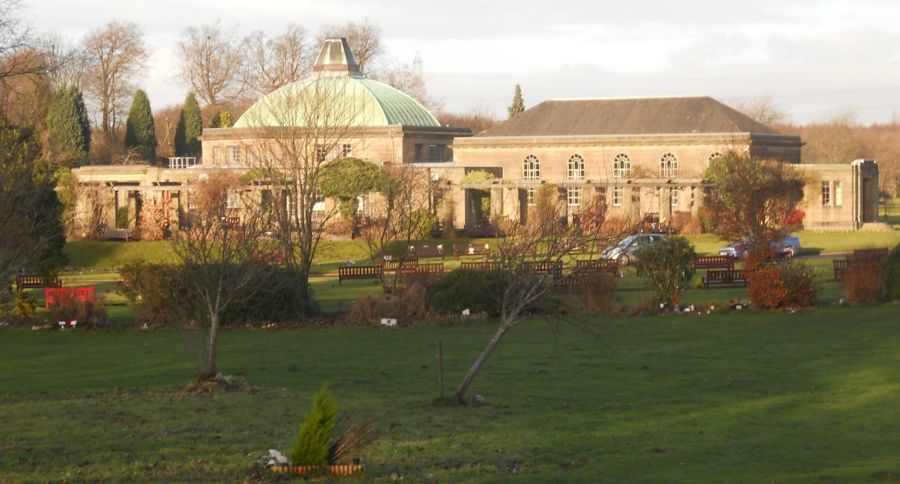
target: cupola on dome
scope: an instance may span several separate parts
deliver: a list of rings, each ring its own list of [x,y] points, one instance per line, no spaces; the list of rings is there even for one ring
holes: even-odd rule
[[[353,127],[385,127],[390,126],[437,127],[441,125],[426,108],[410,96],[386,84],[366,78],[360,70],[345,38],[326,39],[316,59],[312,74],[304,79],[284,86],[268,94],[252,105],[234,124],[234,128],[348,126]]]

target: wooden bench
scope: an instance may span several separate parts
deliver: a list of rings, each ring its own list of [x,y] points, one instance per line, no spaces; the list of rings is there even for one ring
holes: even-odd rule
[[[743,270],[726,269],[722,270],[709,269],[704,280],[704,287],[707,288],[711,285],[715,284],[720,285],[747,285],[747,280]]]
[[[46,287],[57,288],[62,287],[61,281],[58,277],[54,276],[30,275],[17,275],[15,282],[18,293],[24,289],[35,288],[48,288]]]
[[[339,285],[341,285],[344,280],[367,279],[373,279],[382,280],[384,273],[384,265],[367,265],[365,266],[343,266],[339,267]]]
[[[725,255],[726,256],[705,256],[697,257],[692,264],[695,269],[726,269],[733,270],[734,268],[735,261],[733,257]]]
[[[396,274],[399,279],[405,281],[410,281],[416,279],[427,279],[438,278],[442,276],[444,271],[443,262],[438,263],[424,263],[412,265],[403,265],[398,268]]]
[[[399,267],[403,266],[418,265],[419,263],[419,259],[415,257],[409,257],[402,260],[385,260],[384,263],[385,272],[395,272]]]
[[[408,247],[408,252],[409,256],[419,258],[440,257],[443,262],[444,258],[444,254],[443,245],[412,245]]]
[[[487,271],[500,270],[502,265],[499,262],[487,261],[464,261],[460,263],[460,269],[466,269],[482,271]]]
[[[554,279],[554,288],[558,290],[571,291],[575,291],[587,288],[596,284],[601,277],[610,277],[608,276],[604,276],[602,272],[596,271],[594,272],[574,272],[568,275]]]
[[[885,248],[880,249],[862,249],[854,250],[851,255],[844,259],[833,259],[834,280],[838,281],[842,280],[847,271],[856,266],[868,264],[878,264],[883,258],[887,257],[889,250]]]
[[[465,245],[457,244],[453,244],[453,254],[458,261],[461,256],[481,256],[486,259],[490,254],[490,248],[489,244],[471,244]]]
[[[617,276],[619,272],[619,266],[617,262],[613,260],[603,259],[596,259],[592,260],[576,260],[575,272],[579,273],[600,272],[607,272]]]
[[[889,251],[886,247],[881,249],[862,249],[854,250],[850,258],[855,261],[876,260],[887,257]]]
[[[125,228],[110,228],[108,227],[104,229],[101,238],[104,240],[118,240],[129,241],[132,237],[131,233],[131,229]]]
[[[554,277],[560,277],[562,274],[562,261],[529,261],[525,263],[525,270],[534,274],[548,274]]]

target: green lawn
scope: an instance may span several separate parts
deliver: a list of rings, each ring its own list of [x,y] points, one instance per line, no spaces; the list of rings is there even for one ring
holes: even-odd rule
[[[182,334],[176,331],[48,332],[0,328],[0,481],[233,481],[257,478],[252,462],[271,447],[287,450],[312,394],[323,381],[331,383],[343,412],[373,417],[381,439],[361,455],[370,479],[396,472],[409,481],[463,482],[488,480],[615,482],[849,482],[895,480],[900,473],[900,378],[896,369],[900,358],[900,306],[826,308],[794,314],[743,312],[720,315],[590,321],[598,339],[566,324],[557,331],[535,320],[512,330],[471,390],[486,397],[486,403],[472,408],[436,404],[435,342],[443,341],[448,388],[455,384],[492,332],[491,324],[431,325],[392,330],[340,327],[267,331],[227,330],[222,334],[220,368],[227,373],[242,376],[256,388],[253,392],[185,393],[179,389],[195,371]]]

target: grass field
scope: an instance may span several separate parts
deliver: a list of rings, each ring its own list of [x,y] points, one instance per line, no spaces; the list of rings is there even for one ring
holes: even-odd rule
[[[435,343],[443,341],[448,388],[455,384],[492,332],[491,324],[429,325],[393,330],[340,327],[266,331],[228,330],[222,335],[220,369],[243,378],[256,389],[242,392],[186,393],[181,389],[195,371],[181,332],[34,332],[17,329],[0,329],[0,481],[189,480],[233,481],[260,478],[252,462],[271,447],[287,450],[312,394],[323,381],[332,384],[342,412],[373,417],[381,439],[361,455],[369,478],[386,477],[394,471],[411,481],[463,482],[488,480],[614,482],[780,482],[896,480],[900,474],[900,380],[897,370],[900,341],[900,306],[846,309],[833,307],[795,314],[740,312],[723,315],[592,321],[597,338],[565,324],[559,330],[535,320],[511,331],[471,390],[486,397],[486,403],[469,408],[437,403]]]

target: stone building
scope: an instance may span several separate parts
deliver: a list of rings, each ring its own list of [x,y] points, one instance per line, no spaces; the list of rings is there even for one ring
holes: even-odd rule
[[[846,165],[826,167],[800,164],[802,141],[798,136],[782,134],[709,97],[669,97],[663,98],[591,99],[554,100],[541,103],[510,120],[477,136],[454,140],[454,163],[442,171],[451,182],[452,211],[457,226],[477,228],[492,216],[500,215],[525,221],[537,189],[542,183],[557,186],[569,219],[574,219],[589,199],[600,196],[613,215],[637,219],[648,213],[659,214],[661,221],[676,221],[697,215],[709,186],[701,179],[711,160],[729,151],[748,154],[755,159],[770,159],[798,165],[811,173],[842,173],[833,177],[839,186],[853,187],[854,197],[869,201],[866,209],[852,216],[849,210],[823,210],[811,200],[818,186],[807,185],[808,208],[806,223],[810,228],[855,227],[873,220],[872,204],[877,198],[876,185],[867,180],[877,176],[877,168],[872,161],[852,170]],[[494,178],[487,180],[469,175],[478,171],[490,173]]]

